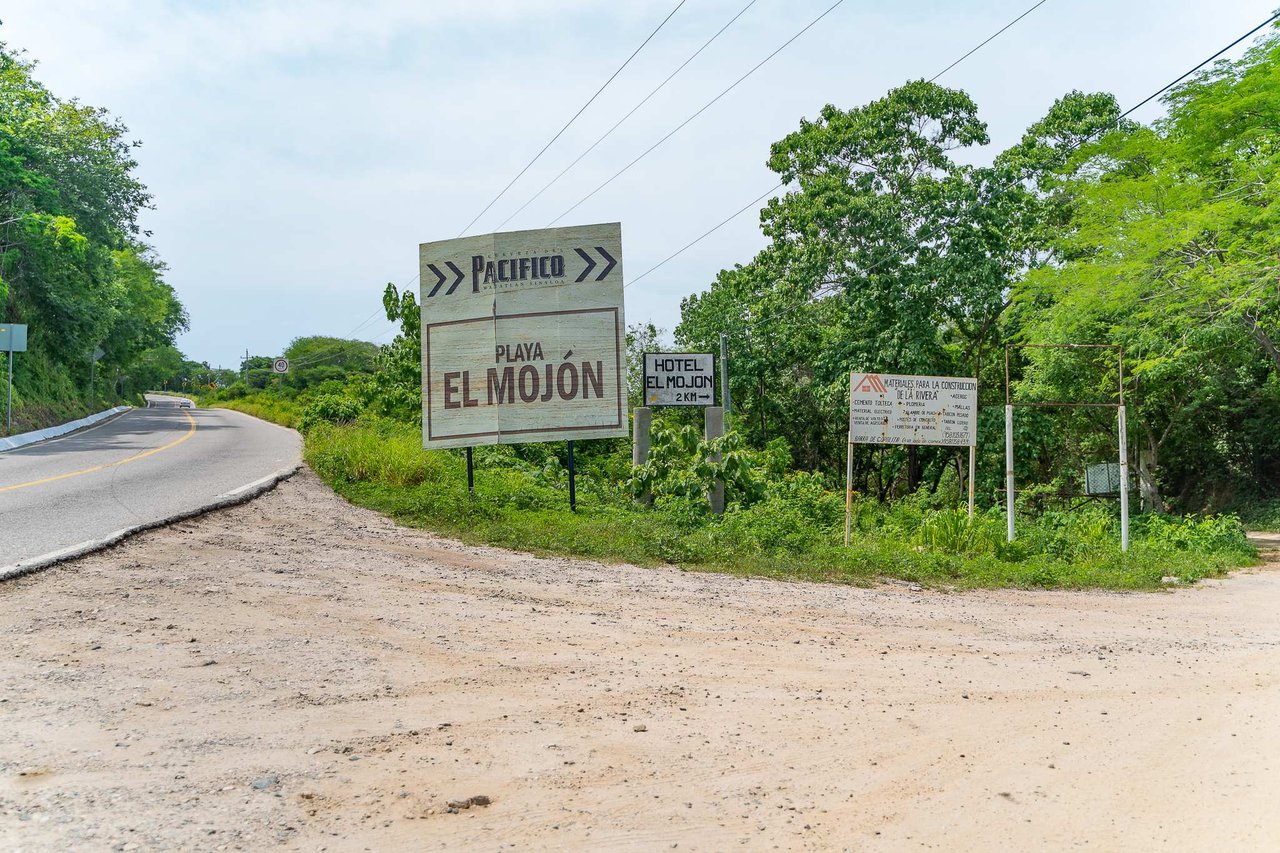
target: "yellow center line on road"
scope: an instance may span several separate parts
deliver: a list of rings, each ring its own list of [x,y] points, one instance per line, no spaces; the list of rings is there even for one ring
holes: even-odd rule
[[[135,455],[119,461],[100,465],[23,483],[6,486],[0,486],[0,493],[34,486],[92,473],[127,464],[152,456],[174,447],[190,439],[196,431],[197,427],[196,422],[190,413],[184,409],[179,409],[189,422],[189,429],[182,437],[162,446],[141,452]]]

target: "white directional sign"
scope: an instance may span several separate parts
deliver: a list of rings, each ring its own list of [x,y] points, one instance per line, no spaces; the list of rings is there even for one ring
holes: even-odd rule
[[[976,443],[977,387],[975,378],[895,375],[870,373],[851,373],[849,442],[854,443],[967,446]]]
[[[644,353],[644,405],[695,406],[715,406],[714,355],[707,353]]]
[[[430,448],[627,436],[621,224],[606,224],[493,234],[428,243],[420,245],[424,446]]]
[[[272,366],[273,373],[281,374],[288,373],[289,369],[289,359],[281,357],[274,359]]]

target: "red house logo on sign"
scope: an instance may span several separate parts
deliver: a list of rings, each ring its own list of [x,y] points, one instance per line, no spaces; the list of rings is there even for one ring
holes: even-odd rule
[[[877,374],[865,374],[862,379],[855,384],[855,391],[863,392],[886,393],[887,389]]]

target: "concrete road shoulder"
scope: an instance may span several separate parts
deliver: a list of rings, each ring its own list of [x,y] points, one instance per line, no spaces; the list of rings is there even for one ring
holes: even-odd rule
[[[108,548],[138,533],[165,526],[210,512],[244,503],[275,488],[279,483],[291,477],[301,469],[303,463],[297,462],[260,479],[223,494],[193,509],[118,530],[102,537],[85,541],[59,550],[23,560],[6,566],[0,566],[0,581],[8,580],[48,568],[66,561]]]

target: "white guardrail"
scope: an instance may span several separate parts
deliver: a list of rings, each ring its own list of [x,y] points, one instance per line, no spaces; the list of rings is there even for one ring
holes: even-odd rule
[[[61,436],[95,424],[131,409],[131,406],[119,406],[108,410],[99,412],[77,420],[43,429],[6,437],[0,437],[0,452],[14,449]]]

